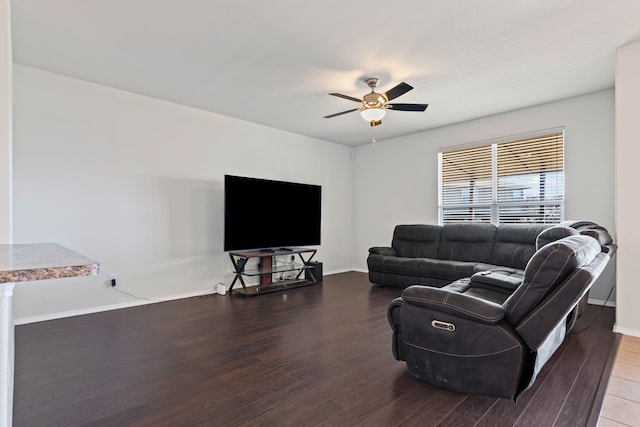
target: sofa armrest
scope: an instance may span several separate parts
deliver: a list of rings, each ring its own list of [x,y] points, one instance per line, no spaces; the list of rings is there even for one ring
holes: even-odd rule
[[[399,319],[399,312],[402,306],[403,302],[402,297],[397,297],[391,302],[388,308],[387,313],[389,323],[392,329],[395,331],[399,329],[400,322]]]
[[[389,256],[396,256],[396,250],[390,247],[371,247],[369,250],[369,254],[373,254]]]
[[[405,303],[430,309],[463,318],[488,324],[495,324],[505,317],[505,310],[503,306],[494,302],[444,289],[418,285],[407,287],[402,293],[402,298]]]

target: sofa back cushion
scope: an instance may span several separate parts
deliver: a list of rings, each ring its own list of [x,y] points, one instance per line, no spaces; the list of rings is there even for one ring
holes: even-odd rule
[[[589,263],[600,253],[600,247],[596,240],[590,237],[581,235],[573,235],[546,245],[537,251],[526,266],[522,285],[504,302],[508,320],[515,326],[576,269]]]
[[[515,328],[518,333],[531,350],[538,351],[540,347],[545,345],[549,335],[549,331],[556,329],[561,322],[566,322],[568,314],[576,307],[577,303],[587,292],[606,266],[610,258],[606,252],[599,252],[591,262],[586,265],[577,268],[547,297],[524,317]]]
[[[580,234],[576,229],[566,226],[559,225],[548,228],[539,234],[536,239],[536,248],[539,249],[547,244],[561,239],[568,236]]]
[[[440,242],[441,227],[437,225],[397,225],[394,230],[392,245],[398,257],[421,258],[437,258],[439,240]]]
[[[536,251],[536,239],[539,234],[549,227],[548,225],[536,224],[502,224],[497,228],[496,235],[496,239],[491,257],[490,263],[497,265],[520,269],[524,269],[527,263]]]
[[[437,258],[444,260],[451,260],[489,263],[490,261],[496,234],[496,226],[492,224],[478,223],[456,223],[443,225],[440,240],[440,244]]]

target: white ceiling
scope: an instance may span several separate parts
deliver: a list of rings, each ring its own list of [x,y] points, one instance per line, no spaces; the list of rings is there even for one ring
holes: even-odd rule
[[[312,2],[296,0],[246,1],[216,0],[11,0],[14,62],[320,139],[354,146],[371,142],[371,129],[355,112],[326,120],[322,116],[357,107],[356,103],[327,95],[333,91],[360,98],[369,91],[362,78],[379,76],[381,92],[404,80],[416,88],[394,101],[430,104],[425,113],[389,111],[381,126],[376,127],[377,141],[453,123],[613,87],[615,48],[640,38],[640,0],[486,0],[482,1],[440,0],[327,0]]]

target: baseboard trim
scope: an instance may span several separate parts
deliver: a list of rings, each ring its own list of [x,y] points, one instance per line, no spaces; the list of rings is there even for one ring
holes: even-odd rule
[[[113,310],[129,308],[144,305],[200,296],[212,294],[212,290],[205,290],[194,292],[174,295],[149,299],[139,297],[135,300],[121,303],[108,305],[91,307],[75,310],[45,314],[41,315],[14,319],[14,325],[21,325],[58,319],[96,313]],[[329,275],[349,272],[357,270],[347,268],[325,272],[324,275]],[[247,284],[247,286],[256,286],[257,284]]]
[[[350,268],[345,268],[347,269],[343,269],[333,270],[328,272],[324,272],[324,275],[330,275],[344,273],[356,271],[358,271],[358,270]]]
[[[612,307],[616,307],[616,303],[612,301],[608,301],[593,299],[588,299],[588,304],[602,306]]]
[[[640,337],[640,331],[626,328],[619,327],[616,322],[613,328],[613,332],[636,337]]]
[[[121,303],[108,305],[91,307],[75,310],[45,314],[41,315],[14,319],[14,325],[21,325],[64,318],[96,313],[113,310],[129,308],[144,305],[194,297],[202,296],[211,294],[213,292],[209,291],[201,291],[155,298],[151,299],[139,298],[135,300]]]

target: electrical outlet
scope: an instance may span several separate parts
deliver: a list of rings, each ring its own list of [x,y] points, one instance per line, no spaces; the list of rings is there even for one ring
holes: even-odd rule
[[[117,274],[115,273],[110,273],[109,276],[109,280],[112,287],[114,287],[116,286]]]

